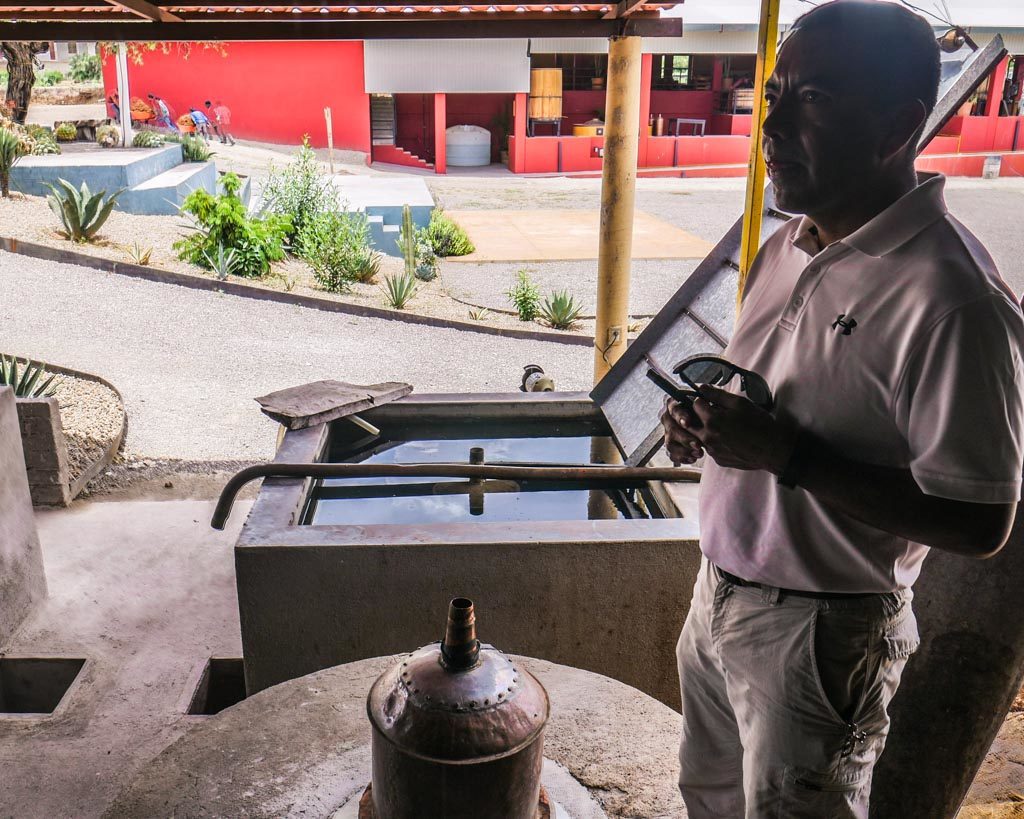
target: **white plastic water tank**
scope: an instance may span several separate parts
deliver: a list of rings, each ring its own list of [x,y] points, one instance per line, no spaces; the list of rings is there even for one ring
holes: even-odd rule
[[[482,166],[490,164],[491,151],[491,134],[487,129],[473,125],[457,125],[446,128],[446,160],[448,165],[469,167]]]

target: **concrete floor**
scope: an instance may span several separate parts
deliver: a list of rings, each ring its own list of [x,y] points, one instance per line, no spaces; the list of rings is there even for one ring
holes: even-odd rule
[[[216,532],[208,527],[212,503],[199,501],[81,503],[68,510],[36,513],[50,597],[0,651],[7,656],[58,656],[84,658],[88,661],[57,713],[48,719],[0,715],[0,816],[4,819],[98,817],[137,767],[147,762],[201,717],[185,716],[193,681],[210,656],[241,657],[232,547],[250,503],[237,510],[226,531]]]
[[[100,816],[136,772],[190,728],[208,719],[184,714],[206,659],[241,656],[232,546],[250,503],[239,502],[226,532],[215,532],[207,526],[213,503],[202,501],[76,502],[69,510],[37,512],[50,598],[0,650],[2,655],[81,657],[89,661],[55,716],[47,718],[0,717],[0,819],[87,819]],[[1010,819],[1024,803],[1024,713],[1010,714],[979,775],[960,819]]]

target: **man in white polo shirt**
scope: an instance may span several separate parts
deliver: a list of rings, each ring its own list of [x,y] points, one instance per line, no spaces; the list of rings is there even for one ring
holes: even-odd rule
[[[796,217],[766,242],[752,267],[726,359],[765,378],[776,397],[772,415],[743,397],[737,377],[721,389],[703,387],[692,416],[672,401],[663,416],[668,452],[678,465],[706,455],[700,497],[702,568],[678,647],[683,713],[680,786],[690,817],[867,817],[872,769],[888,733],[887,709],[905,664],[919,643],[910,594],[929,546],[972,557],[990,556],[1005,544],[1020,494],[1024,408],[1021,395],[1024,324],[1017,302],[979,241],[945,210],[942,176],[917,179],[913,166],[917,140],[936,101],[940,58],[929,23],[898,4],[839,0],[813,9],[794,25],[765,89],[769,110],[761,138],[778,204]]]

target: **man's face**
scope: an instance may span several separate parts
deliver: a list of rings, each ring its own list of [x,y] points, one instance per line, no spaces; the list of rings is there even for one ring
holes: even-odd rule
[[[797,31],[786,42],[780,52],[774,72],[766,83],[765,92],[768,110],[762,133],[762,147],[779,207],[791,213],[822,214],[842,210],[844,201],[876,180],[879,168],[883,126],[876,107],[871,104],[871,89],[863,71],[857,68],[864,63],[864,55],[830,41],[823,33]]]

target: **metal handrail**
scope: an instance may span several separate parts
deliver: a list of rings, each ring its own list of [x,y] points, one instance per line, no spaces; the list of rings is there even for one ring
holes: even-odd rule
[[[286,478],[335,478],[446,477],[486,479],[564,481],[604,483],[647,481],[670,482],[697,482],[700,478],[700,471],[674,467],[574,466],[570,467],[560,466],[553,467],[456,464],[452,463],[425,464],[305,463],[267,463],[244,468],[230,478],[221,493],[211,520],[211,527],[223,531],[238,493],[244,485],[259,478],[275,477]]]

